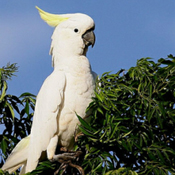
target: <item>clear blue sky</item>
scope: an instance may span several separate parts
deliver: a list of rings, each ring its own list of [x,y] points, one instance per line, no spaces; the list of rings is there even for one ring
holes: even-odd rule
[[[144,1],[134,0],[59,0],[46,1],[22,0],[15,1],[5,0],[1,0],[0,5],[0,67],[4,66],[8,62],[13,63],[17,63],[19,67],[19,71],[9,84],[8,93],[16,95],[19,95],[24,92],[29,92],[37,94],[45,78],[52,72],[51,61],[51,56],[49,56],[49,52],[51,40],[50,38],[54,29],[50,27],[40,19],[39,15],[35,7],[36,5],[46,11],[53,13],[72,13],[79,12],[87,14],[93,18],[96,24],[95,35],[96,33],[96,43],[94,47],[89,49],[88,56],[94,71],[100,75],[107,71],[111,71],[114,73],[123,68],[127,69],[136,64],[137,59],[144,57],[151,57],[156,60],[161,57],[165,57],[169,54],[175,54],[175,15],[174,11],[175,7],[175,1],[171,0],[148,0]]]

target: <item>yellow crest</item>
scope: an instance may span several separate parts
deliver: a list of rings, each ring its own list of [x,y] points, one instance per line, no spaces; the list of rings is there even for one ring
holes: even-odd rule
[[[61,23],[62,22],[68,19],[68,17],[64,17],[60,15],[55,14],[51,14],[42,10],[38,7],[36,5],[36,9],[37,8],[42,19],[49,25],[53,27],[55,27]]]

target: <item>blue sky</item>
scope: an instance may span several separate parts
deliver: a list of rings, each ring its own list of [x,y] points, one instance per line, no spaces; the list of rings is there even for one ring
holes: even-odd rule
[[[5,0],[1,0],[0,5],[0,68],[8,63],[16,63],[19,67],[19,71],[16,73],[17,77],[13,77],[12,81],[9,81],[9,86],[8,93],[16,95],[19,95],[24,92],[30,92],[34,94],[37,94],[45,78],[52,72],[51,59],[49,52],[51,40],[51,36],[54,29],[50,27],[40,19],[39,15],[35,7],[36,5],[47,12],[60,14],[81,12],[87,14],[93,18],[96,24],[95,35],[96,33],[96,43],[94,48],[89,48],[89,51],[87,55],[95,72],[100,75],[105,72],[111,71],[114,73],[123,68],[127,69],[136,64],[137,59],[144,57],[151,57],[156,60],[161,57],[165,57],[169,54],[175,54],[175,15],[174,11],[175,7],[175,1],[169,0],[149,0],[145,1],[131,0],[78,0],[57,0],[47,1],[21,0],[15,1]]]

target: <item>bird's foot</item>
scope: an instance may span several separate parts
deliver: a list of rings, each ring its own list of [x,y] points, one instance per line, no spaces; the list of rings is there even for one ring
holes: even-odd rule
[[[68,162],[70,163],[62,163],[58,170],[57,169],[54,173],[54,175],[57,175],[61,169],[62,170],[63,170],[61,174],[62,175],[63,175],[63,174],[66,170],[67,167],[70,166],[77,169],[81,175],[85,175],[85,173],[82,167],[78,165],[72,164],[74,163]]]
[[[77,159],[75,160],[78,161],[78,159],[80,156],[81,155],[84,153],[81,151],[73,151],[69,150],[65,147],[61,147],[60,150],[61,152],[64,152],[69,155],[69,153],[71,157],[71,155],[74,156],[75,159],[73,160]],[[65,153],[63,153],[63,154],[64,154]]]
[[[81,132],[75,135],[75,142],[77,142],[79,137],[83,136],[85,135]]]
[[[52,162],[56,162],[57,161],[61,163],[71,160],[75,160],[76,158],[76,154],[74,153],[61,153],[63,154],[54,155],[51,161]]]
[[[54,175],[59,174],[57,173],[61,170],[63,170],[62,175],[66,170],[68,166],[70,166],[77,169],[80,173],[81,175],[85,175],[84,172],[83,168],[80,166],[72,163],[72,161],[78,161],[79,157],[82,153],[82,151],[70,151],[66,149],[68,148],[63,147],[59,149],[61,150],[60,151],[64,152],[64,153],[56,155],[54,155],[52,160],[50,161],[53,162],[57,161],[57,162],[61,163],[61,164],[60,168],[56,171],[55,171]]]

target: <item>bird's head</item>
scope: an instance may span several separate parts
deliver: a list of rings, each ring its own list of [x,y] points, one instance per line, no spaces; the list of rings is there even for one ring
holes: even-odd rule
[[[87,50],[88,46],[92,46],[93,47],[95,43],[95,37],[94,33],[95,25],[93,19],[87,15],[79,13],[71,14],[62,14],[60,15],[47,13],[40,9],[40,8],[36,7],[38,10],[42,19],[51,26],[55,28],[54,32],[52,36],[52,41],[50,53],[53,55],[54,54],[59,54],[67,56],[74,54],[75,55],[86,55]]]

